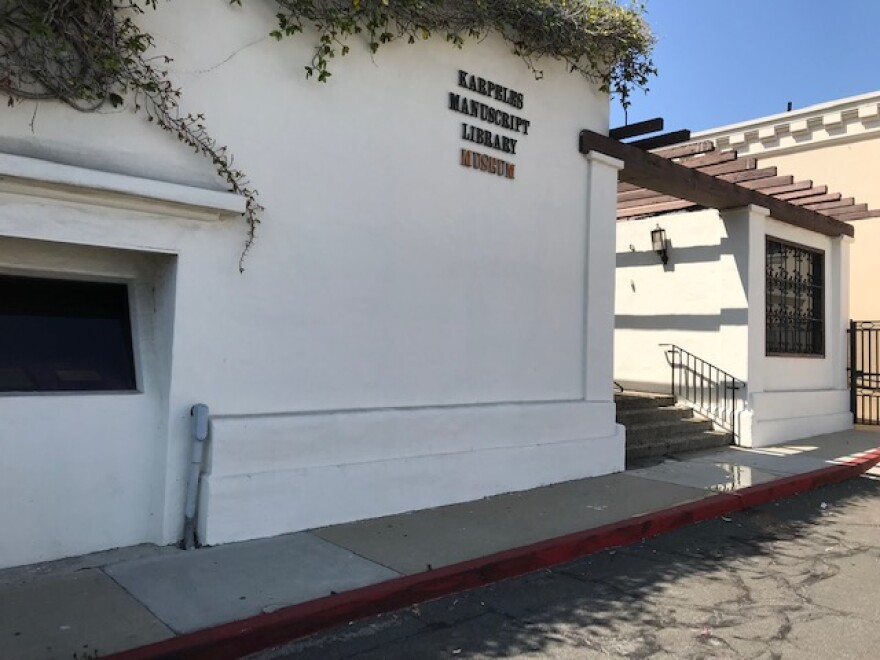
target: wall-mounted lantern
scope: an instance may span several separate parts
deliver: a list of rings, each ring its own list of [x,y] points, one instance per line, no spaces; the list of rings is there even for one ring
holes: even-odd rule
[[[659,257],[664,265],[668,264],[669,258],[667,253],[668,241],[666,237],[666,231],[657,225],[656,229],[652,230],[651,233],[652,248]]]

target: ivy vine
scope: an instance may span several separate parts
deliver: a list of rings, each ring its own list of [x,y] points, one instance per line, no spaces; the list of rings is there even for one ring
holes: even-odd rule
[[[305,75],[325,83],[331,77],[330,60],[350,53],[350,40],[357,35],[364,36],[372,54],[384,44],[403,38],[411,44],[439,34],[455,47],[493,32],[498,33],[540,78],[540,58],[548,57],[564,61],[570,69],[597,83],[603,91],[618,95],[625,109],[633,89],[646,87],[649,77],[656,73],[650,55],[654,40],[645,22],[641,5],[620,6],[613,0],[259,0],[277,3],[277,24],[270,35],[279,40],[313,28],[319,34],[313,58],[305,66]],[[209,160],[231,191],[246,198],[247,239],[239,264],[240,270],[254,239],[261,210],[258,194],[242,171],[234,167],[232,155],[207,132],[204,115],[183,112],[179,104],[181,92],[170,80],[167,69],[170,58],[153,53],[154,38],[139,27],[136,18],[146,10],[158,8],[159,0],[0,0],[0,91],[7,93],[10,105],[23,100],[58,100],[82,112],[96,112],[107,104],[117,107],[130,98],[136,111]],[[244,0],[228,0],[229,4],[242,5]]]

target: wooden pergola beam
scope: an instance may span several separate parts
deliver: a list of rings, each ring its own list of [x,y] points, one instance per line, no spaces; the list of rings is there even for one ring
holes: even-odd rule
[[[805,204],[804,207],[813,210],[821,210],[827,212],[828,209],[834,209],[840,207],[850,207],[853,211],[860,210],[867,210],[867,204],[864,209],[859,208],[855,208],[855,199],[851,197],[849,198],[844,198],[832,201]]]
[[[690,167],[701,167],[733,161],[737,159],[737,152],[732,150],[710,153],[706,155],[683,158],[678,161],[681,164]]]
[[[793,176],[778,176],[763,180],[743,183],[742,185],[749,188],[757,189],[766,194],[777,196],[779,194],[811,188],[813,185],[813,181],[794,182]]]
[[[694,203],[687,200],[673,198],[674,201],[637,207],[633,207],[624,209],[618,209],[617,214],[618,219],[655,213],[665,211],[680,210],[696,206]]]
[[[664,158],[670,159],[707,153],[715,151],[715,144],[711,141],[703,141],[694,143],[669,147],[653,150],[653,153]]]
[[[838,202],[843,196],[839,193],[829,193],[813,196],[803,197],[790,200],[794,205],[803,206],[826,202]]]
[[[815,186],[807,188],[802,188],[798,190],[775,195],[778,199],[787,200],[793,200],[806,197],[812,197],[826,194],[828,189],[824,184],[820,186]]]
[[[659,195],[657,192],[642,188],[638,188],[634,190],[620,192],[620,188],[618,188],[618,193],[617,198],[619,203],[640,199],[653,197]]]
[[[654,149],[678,144],[689,140],[691,135],[688,129],[681,130],[632,141],[626,144],[646,150]]]
[[[737,159],[724,163],[703,166],[699,166],[700,171],[713,175],[730,173],[756,169],[758,161],[754,158],[745,158],[743,159]],[[690,164],[682,163],[689,167],[693,167]]]
[[[749,170],[744,171],[718,175],[718,178],[722,179],[728,182],[734,183],[775,177],[777,174],[777,169],[775,166],[766,168]]]
[[[880,209],[875,209],[873,210],[863,211],[857,212],[836,214],[835,216],[838,221],[850,221],[876,217],[880,217]]]
[[[613,128],[609,132],[609,137],[618,140],[635,137],[641,135],[662,131],[664,127],[664,122],[663,118],[654,118],[648,120]]]
[[[587,130],[580,132],[579,149],[584,154],[594,151],[616,158],[624,162],[624,167],[618,175],[621,181],[691,202],[697,205],[721,210],[756,205],[767,208],[775,219],[796,226],[829,236],[854,235],[854,229],[849,225],[811,210],[802,208],[762,193],[682,165],[662,156],[611,139],[606,136]],[[754,170],[743,174],[752,174],[762,170]]]
[[[845,214],[852,214],[852,213],[868,211],[868,206],[866,202],[861,204],[855,204],[840,206],[840,207],[824,209],[822,212],[828,215],[835,217]]]
[[[619,210],[638,206],[646,206],[659,203],[675,201],[677,198],[667,195],[663,195],[655,192],[652,196],[627,200],[620,200],[619,197],[617,206]]]

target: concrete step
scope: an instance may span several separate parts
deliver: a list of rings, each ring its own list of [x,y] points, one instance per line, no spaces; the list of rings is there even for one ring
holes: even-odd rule
[[[694,414],[692,409],[687,407],[669,406],[660,408],[646,407],[618,410],[616,418],[617,423],[621,424],[627,427],[631,426],[656,422],[672,421],[692,418]]]
[[[675,437],[692,435],[713,429],[712,422],[702,418],[695,417],[688,419],[679,419],[670,421],[652,422],[631,425],[626,427],[626,438],[627,446],[665,441]]]
[[[675,398],[670,395],[643,393],[634,393],[629,392],[615,395],[615,401],[618,411],[640,408],[665,407],[675,405]]]
[[[627,462],[639,459],[653,457],[674,455],[725,446],[732,444],[733,439],[731,433],[716,431],[710,431],[702,433],[682,436],[631,446],[627,442],[626,453]]]

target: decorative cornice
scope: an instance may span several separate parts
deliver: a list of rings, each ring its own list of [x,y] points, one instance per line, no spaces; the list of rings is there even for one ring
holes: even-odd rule
[[[778,154],[815,148],[820,144],[856,141],[880,137],[880,91],[869,94],[842,99],[797,110],[694,133],[692,139],[697,140],[709,140],[715,143],[717,149],[735,149],[740,155],[751,156],[766,154]]]
[[[165,212],[173,215],[202,216],[226,216],[243,214],[247,200],[233,193],[206,189],[78,167],[32,158],[0,153],[0,191],[110,206],[116,206],[152,212]]]

